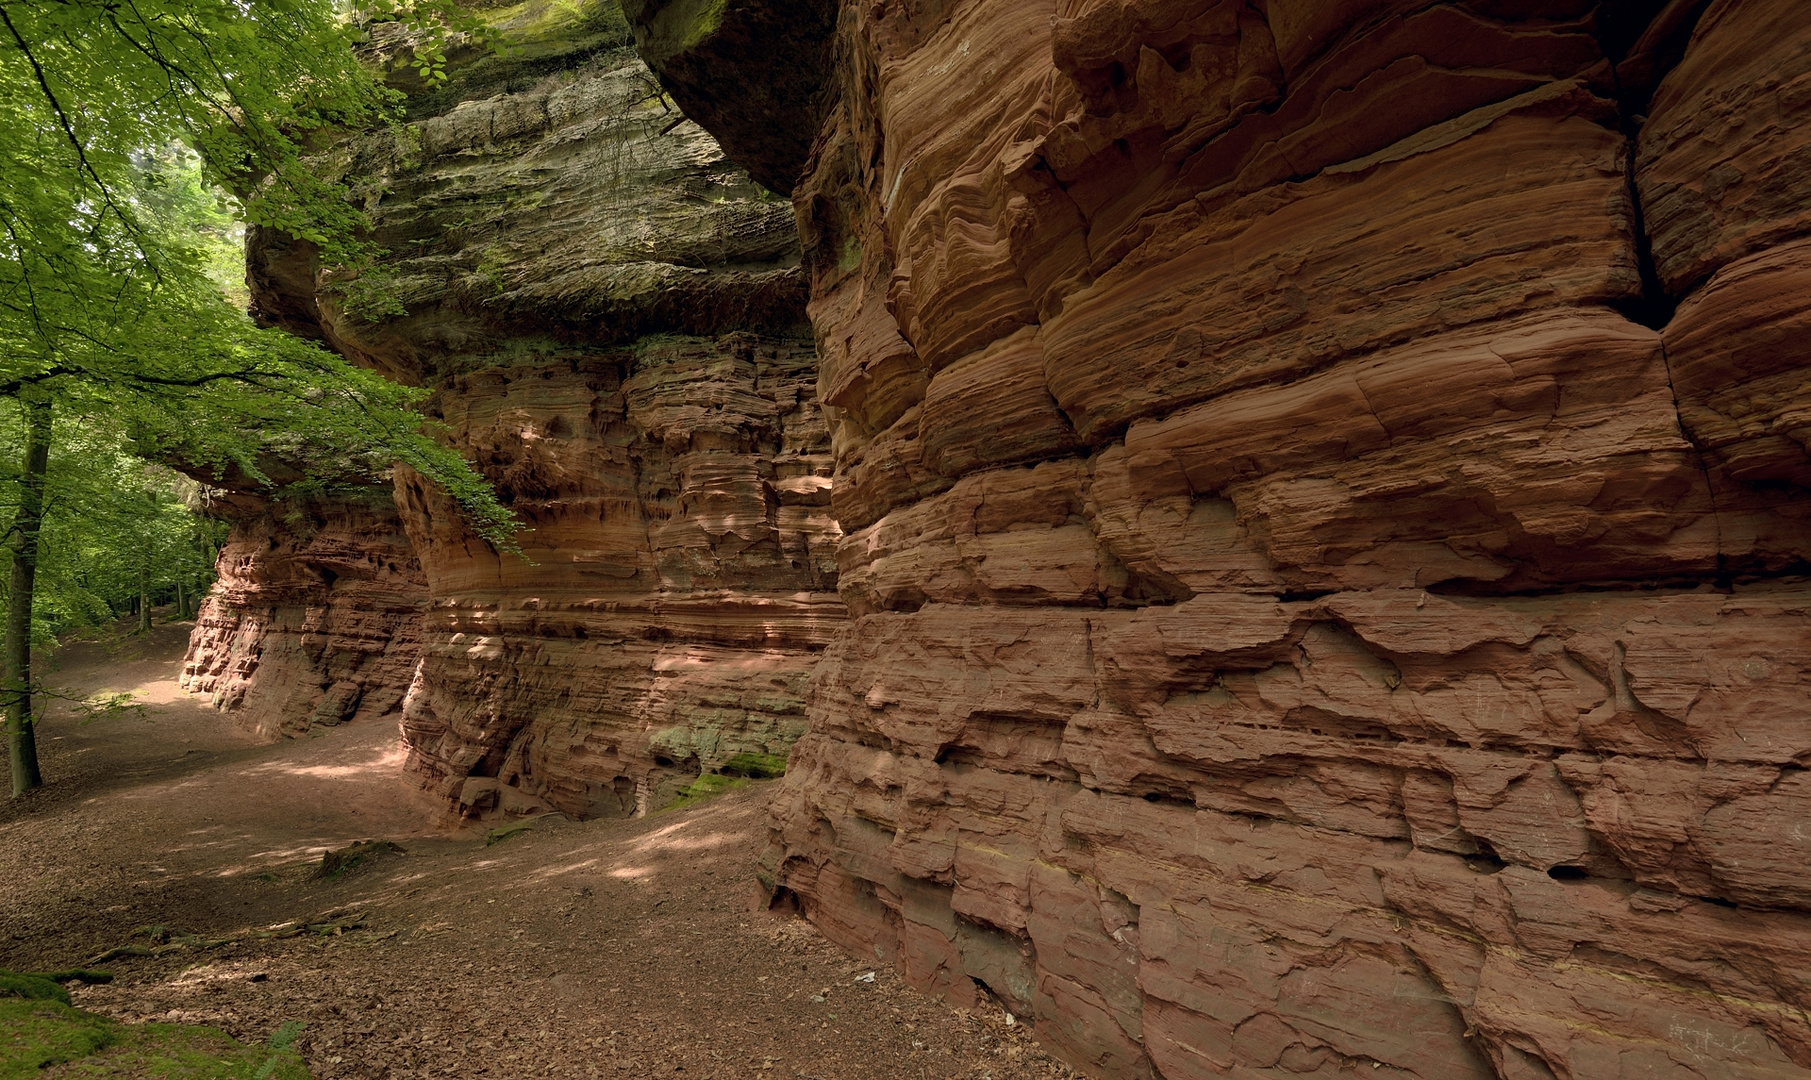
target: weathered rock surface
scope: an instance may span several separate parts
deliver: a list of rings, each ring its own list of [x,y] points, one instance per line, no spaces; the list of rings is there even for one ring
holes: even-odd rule
[[[784,196],[809,158],[831,70],[830,37],[838,5],[832,0],[799,0],[785,4],[747,4],[708,0],[622,0],[621,7],[635,33],[639,52],[660,70],[663,83],[681,88],[688,114],[712,131],[722,131],[725,151],[759,183]]]
[[[642,813],[669,800],[673,786],[742,754],[785,755],[804,729],[804,685],[815,658],[845,614],[834,591],[836,526],[829,518],[827,432],[811,400],[812,353],[807,343],[732,335],[714,341],[658,341],[629,354],[479,372],[453,380],[436,398],[461,447],[480,462],[531,530],[521,540],[528,560],[497,555],[469,535],[446,500],[410,476],[398,482],[399,498],[436,598],[426,624],[423,659],[403,724],[417,775],[470,811],[548,804],[572,814]]]
[[[1811,894],[1802,883],[1811,742],[1811,337],[1807,337],[1811,7],[1789,0],[1681,3],[1124,0],[934,0],[841,6],[816,145],[792,188],[811,278],[821,397],[830,423],[841,592],[854,618],[824,656],[776,814],[766,874],[835,939],[961,1001],[984,985],[1080,1065],[1102,1076],[1703,1077],[1811,1076]],[[647,33],[645,50],[677,98],[733,147],[760,144],[767,114],[707,110],[692,71],[766,79],[772,66],[699,37],[680,51]],[[743,26],[786,5],[748,0]]]
[[[431,596],[402,719],[411,775],[467,814],[552,807],[575,816],[645,812],[669,800],[675,787],[746,754],[783,758],[804,728],[805,678],[846,611],[837,594],[829,434],[814,395],[815,359],[803,308],[807,290],[788,204],[760,188],[672,105],[634,53],[622,14],[607,0],[572,5],[550,0],[500,10],[505,57],[457,55],[447,88],[413,90],[408,124],[348,141],[332,160],[365,200],[386,256],[380,276],[409,309],[402,317],[360,315],[358,292],[319,270],[308,247],[260,232],[250,246],[254,299],[263,318],[326,341],[354,360],[430,392],[425,407],[523,520],[522,556],[500,555],[467,529],[446,497],[400,468],[395,497]]]
[[[368,491],[273,503],[247,493],[233,493],[215,501],[213,511],[233,522],[218,561],[219,578],[200,610],[180,681],[186,691],[209,695],[216,708],[239,712],[248,725],[266,735],[300,735],[317,726],[401,716],[402,700],[419,658],[421,625],[428,603],[427,584],[388,489],[374,487]]]

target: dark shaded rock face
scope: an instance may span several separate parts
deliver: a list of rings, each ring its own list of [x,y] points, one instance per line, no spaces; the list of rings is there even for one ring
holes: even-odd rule
[[[356,720],[400,719],[403,696],[419,659],[421,622],[429,601],[426,582],[387,488],[373,488],[366,492],[275,504],[242,492],[215,503],[214,511],[232,521],[232,530],[219,556],[217,583],[201,607],[180,680],[184,690],[209,695],[215,707],[239,713],[253,729],[268,735],[300,735],[315,727]]]
[[[392,252],[375,276],[409,314],[373,321],[348,312],[360,293],[321,278],[310,247],[261,230],[251,236],[247,261],[258,315],[302,335],[323,338],[345,356],[406,382],[435,386],[474,370],[632,345],[650,334],[714,337],[735,331],[794,337],[803,327],[806,290],[789,208],[724,160],[711,137],[683,118],[630,48],[628,28],[610,0],[568,4],[522,5],[499,29],[512,50],[504,60],[481,54],[454,68],[447,89],[417,92],[409,123],[341,143],[319,165],[346,180],[373,218],[374,238]]]
[[[835,64],[814,147],[792,188],[810,274],[820,396],[832,435],[841,594],[854,617],[822,660],[775,818],[769,873],[835,939],[961,1001],[983,984],[1082,1067],[1102,1076],[1783,1077],[1811,1073],[1811,906],[1802,823],[1811,806],[1811,455],[1811,6],[1792,0],[1684,3],[1116,0],[845,3],[826,47]],[[649,31],[647,53],[684,106],[764,168],[792,159],[793,135],[695,80],[778,79],[757,49]],[[746,26],[785,17],[789,4],[732,3]]]
[[[660,81],[691,117],[717,136],[726,154],[771,191],[787,194],[805,167],[816,136],[832,74],[832,31],[836,14],[835,0],[796,0],[785,5],[735,0],[623,0],[622,8],[634,32],[639,53],[659,74]]]
[[[789,205],[761,189],[673,106],[632,50],[628,28],[613,3],[548,3],[501,9],[507,56],[457,56],[448,88],[413,92],[407,124],[349,140],[325,157],[364,200],[387,255],[378,275],[409,312],[372,321],[357,313],[358,291],[321,273],[309,246],[255,232],[248,247],[254,301],[262,318],[327,342],[355,361],[430,392],[425,406],[524,520],[523,558],[501,557],[466,529],[446,499],[405,469],[395,478],[396,502],[429,596],[416,667],[397,684],[411,775],[467,814],[555,808],[573,815],[640,813],[668,801],[675,787],[739,754],[785,755],[804,728],[804,682],[845,612],[836,590],[829,434],[814,397],[815,358],[804,311],[807,288]]]

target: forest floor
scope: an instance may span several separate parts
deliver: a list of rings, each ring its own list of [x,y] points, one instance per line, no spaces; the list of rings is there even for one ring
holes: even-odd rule
[[[46,788],[0,807],[0,969],[45,970],[75,967],[119,946],[156,954],[109,958],[113,984],[72,988],[76,1005],[123,1021],[164,1020],[215,1026],[253,1045],[302,1024],[295,1045],[319,1080],[390,1077],[607,1077],[1015,1080],[1073,1075],[995,1004],[966,1013],[906,988],[891,969],[848,957],[803,921],[757,911],[751,861],[765,843],[768,784],[753,784],[698,805],[630,821],[569,822],[551,817],[492,845],[481,829],[450,825],[439,804],[406,784],[396,726],[363,723],[267,745],[176,685],[190,624],[161,624],[148,639],[121,633],[60,649],[47,681],[73,698],[130,693],[138,707],[88,718],[66,700],[55,703],[38,731]],[[399,844],[332,879],[320,876],[322,854],[367,839]]]

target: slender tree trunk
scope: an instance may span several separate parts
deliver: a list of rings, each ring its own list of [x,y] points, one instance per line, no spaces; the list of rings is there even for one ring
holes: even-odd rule
[[[184,588],[183,579],[180,570],[175,577],[176,598],[175,603],[175,621],[182,621],[188,619],[187,600],[187,594]]]
[[[138,621],[138,632],[148,634],[152,628],[149,589],[149,570],[146,557],[142,552],[139,570]]]
[[[4,706],[5,730],[8,736],[12,791],[15,797],[42,785],[36,749],[32,708],[31,631],[39,541],[52,426],[52,407],[49,400],[22,402],[28,431],[22,471],[20,506],[6,541],[11,557],[11,573],[3,645],[0,650],[0,706]]]

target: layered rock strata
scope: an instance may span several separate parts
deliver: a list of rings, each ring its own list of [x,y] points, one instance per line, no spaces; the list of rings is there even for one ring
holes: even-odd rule
[[[757,186],[669,101],[635,54],[615,3],[537,1],[492,12],[507,54],[456,53],[446,88],[412,87],[409,122],[346,142],[330,161],[362,197],[387,256],[364,282],[345,283],[319,268],[309,247],[263,232],[252,238],[250,272],[258,314],[429,394],[423,406],[525,524],[520,555],[501,554],[469,531],[448,499],[405,468],[398,473],[395,498],[432,596],[402,720],[410,774],[466,814],[553,808],[575,816],[638,813],[657,807],[699,772],[783,759],[804,728],[804,680],[846,611],[837,594],[829,435],[814,394],[815,359],[804,313],[806,287],[789,205]],[[408,309],[401,317],[369,311],[373,283]],[[407,48],[377,27],[380,58]]]
[[[821,397],[832,429],[841,592],[855,618],[823,660],[776,814],[767,873],[834,939],[962,1002],[984,987],[1097,1076],[1673,1077],[1811,1076],[1811,899],[1803,880],[1811,732],[1811,384],[1805,271],[1811,251],[1811,8],[1794,0],[1656,4],[1137,0],[937,0],[841,6],[812,156],[792,190],[811,275]],[[637,5],[642,46],[686,105],[690,72],[743,55],[677,1]],[[717,113],[727,146],[760,139],[763,124]]]
[[[845,611],[835,595],[834,526],[829,517],[827,433],[810,400],[813,357],[808,343],[727,334],[717,341],[661,340],[630,353],[472,374],[455,380],[438,399],[462,448],[479,460],[532,531],[522,538],[526,559],[497,555],[468,534],[451,506],[413,476],[399,481],[399,498],[434,591],[422,663],[403,718],[413,771],[468,811],[549,805],[575,815],[642,813],[669,801],[676,786],[743,755],[784,757],[804,730],[804,685],[812,665]]]
[[[183,689],[208,696],[215,707],[238,714],[248,727],[268,736],[304,734],[313,727],[384,718],[400,719],[403,697],[419,658],[421,624],[428,602],[426,581],[399,519],[389,489],[375,488],[363,492],[273,503],[249,493],[225,493],[213,502],[212,511],[233,523],[217,564],[219,577],[200,609],[180,679]]]

